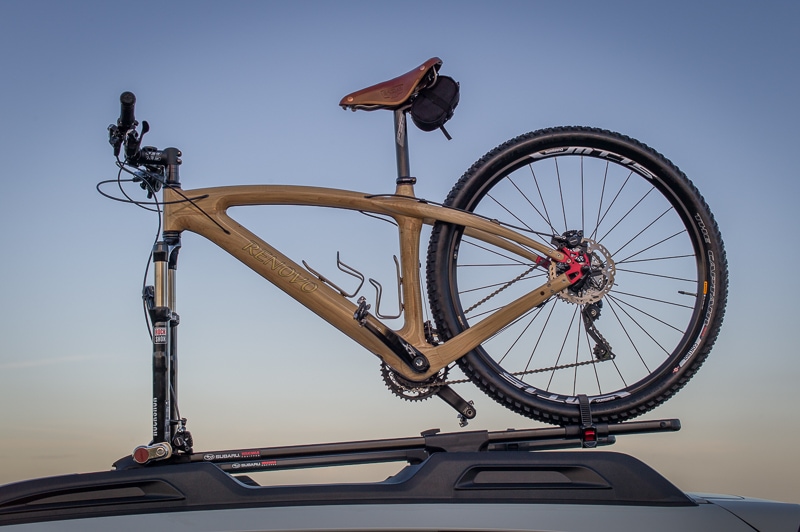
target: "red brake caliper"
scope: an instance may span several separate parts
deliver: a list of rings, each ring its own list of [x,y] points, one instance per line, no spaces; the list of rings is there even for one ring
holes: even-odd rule
[[[560,250],[565,254],[565,259],[561,262],[568,265],[567,271],[562,272],[566,274],[571,284],[574,284],[583,278],[584,274],[583,267],[591,263],[588,255],[579,251],[574,251],[565,247]]]

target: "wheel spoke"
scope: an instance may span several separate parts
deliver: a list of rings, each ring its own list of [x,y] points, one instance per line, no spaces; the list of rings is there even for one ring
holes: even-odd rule
[[[572,394],[573,396],[577,395],[578,374],[578,370],[579,366],[577,365],[579,360],[581,337],[581,330],[580,326],[576,327],[575,348],[575,354],[573,372],[573,381]]]
[[[613,257],[625,248],[640,236],[651,227],[659,220],[665,215],[672,210],[672,206],[666,210],[660,215],[641,230],[624,244],[620,247],[616,249],[612,256]]]
[[[558,158],[553,158],[558,184],[559,195],[561,202],[562,213],[564,221],[564,231],[569,230],[569,226],[566,219],[566,209],[565,205],[560,172],[558,162]]]
[[[542,191],[532,165],[528,165],[534,182],[540,198],[545,215],[543,217],[546,222],[553,233],[558,233],[558,232],[552,223],[546,206],[547,204],[544,199]],[[542,215],[535,206],[534,208],[538,214]],[[533,206],[533,203],[530,204]]]
[[[501,286],[507,285],[508,281],[499,282],[486,285],[482,285],[477,287],[468,289],[460,290],[459,294],[462,295],[478,291],[496,287]],[[544,276],[546,274],[538,272],[529,276],[524,277],[519,281],[525,280],[529,280],[539,278]]]
[[[550,304],[550,310],[544,323],[541,329],[540,333],[534,346],[531,351],[523,371],[528,371],[532,362],[533,357],[542,339],[545,330],[546,330],[553,312],[555,309],[555,304]]]
[[[668,279],[687,282],[695,284],[696,280],[687,278],[683,278],[674,276],[669,276],[667,275],[650,272],[639,271],[630,269],[620,268],[616,268],[619,273],[620,271],[653,277]]]
[[[572,327],[575,322],[575,318],[577,311],[577,305],[573,314],[572,318],[569,323],[569,326],[564,336],[564,338],[560,348],[558,352],[558,356],[555,363],[555,366],[558,366],[564,353],[564,349],[568,340]],[[550,372],[550,378],[546,387],[545,390],[549,392],[552,381],[556,371],[555,369]]]
[[[599,227],[601,220],[601,214],[603,203],[605,196],[605,191],[607,183],[609,164],[606,160],[605,166],[600,197],[598,204],[597,216],[595,225],[591,235],[590,234],[589,238],[594,239],[596,238],[596,233]]]
[[[614,305],[610,303],[610,307],[614,315],[616,320],[620,327],[623,331],[631,346],[646,369],[648,373],[651,371],[646,362],[641,352],[637,346],[631,335],[628,331],[616,310]],[[635,320],[631,320],[637,325],[639,325]],[[619,369],[615,363],[615,368],[616,366],[619,373]],[[620,371],[621,378],[622,376]]]
[[[487,245],[479,244],[474,240],[464,240],[463,243],[476,247],[498,256],[518,264],[527,264],[519,259],[513,256],[500,252],[494,248],[487,247]]]
[[[601,243],[629,216],[647,197],[655,188],[651,188],[613,225],[611,229],[606,232],[604,236],[600,237],[597,241]]]
[[[683,255],[678,255],[659,257],[648,258],[646,259],[628,260],[615,262],[615,264],[629,264],[645,262],[664,261],[679,259],[693,258],[696,257],[692,254],[685,254]]]
[[[621,306],[624,305],[633,309],[644,315],[649,317],[654,320],[667,326],[679,333],[683,333],[682,329],[671,324],[653,315],[634,305],[619,298],[609,295],[608,299],[617,303]],[[625,312],[623,308],[623,312]]]
[[[495,203],[515,219],[519,223],[523,226],[530,231],[534,230],[525,222],[515,214],[507,207],[502,203],[496,199],[490,194],[487,194],[487,197],[494,201]]]
[[[673,302],[662,299],[648,297],[636,294],[628,293],[617,290],[613,290],[609,293],[617,295],[625,295],[625,296],[643,299],[651,301],[688,309],[691,310],[695,307],[691,306]]]
[[[665,238],[623,259],[615,260],[616,264],[626,263],[627,262],[634,257],[652,249],[660,245],[670,241],[679,235],[686,233],[685,229],[680,230],[672,235]],[[682,255],[679,257],[694,257],[693,253],[692,255]],[[655,260],[653,259],[644,259],[647,260]]]
[[[533,323],[541,310],[539,307],[538,311],[531,318],[531,319],[508,348],[503,355],[498,361],[498,363],[502,363],[506,357],[516,345],[528,329]],[[519,320],[514,321],[520,321]]]
[[[634,173],[631,171],[628,175],[624,182],[622,183],[614,197],[600,218],[595,229],[592,234],[592,240],[598,240],[596,236],[600,226],[604,221],[607,216],[627,185]]]

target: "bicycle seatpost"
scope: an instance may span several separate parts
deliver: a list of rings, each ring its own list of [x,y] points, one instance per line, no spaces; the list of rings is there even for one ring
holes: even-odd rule
[[[394,119],[395,141],[397,168],[397,185],[404,184],[413,183],[414,181],[410,174],[410,160],[408,144],[406,109],[394,109]]]

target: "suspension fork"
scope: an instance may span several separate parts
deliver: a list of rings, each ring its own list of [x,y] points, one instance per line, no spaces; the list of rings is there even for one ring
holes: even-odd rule
[[[171,325],[172,311],[169,305],[169,276],[168,267],[169,247],[166,242],[160,241],[155,243],[152,253],[152,259],[154,274],[154,285],[146,288],[145,296],[152,325],[152,381],[153,385],[152,408],[152,444],[169,443],[171,434],[170,421],[172,411],[171,390],[171,378],[173,374],[171,365],[172,329]]]
[[[177,328],[180,322],[176,309],[176,281],[178,256],[181,246],[181,233],[177,231],[164,231],[162,240],[155,243],[152,253],[154,284],[145,288],[144,296],[153,329],[152,370],[153,393],[152,398],[152,440],[150,444],[134,449],[133,457],[136,462],[143,464],[153,460],[162,460],[171,457],[174,451],[192,452],[192,437],[185,429],[185,419],[180,418],[177,399],[178,387],[178,364],[177,360],[178,346]],[[180,152],[174,148],[169,148],[164,151],[166,156],[167,184],[179,186],[178,169]]]
[[[152,344],[152,440],[149,445],[137,447],[133,454],[134,461],[142,464],[154,460],[168,459],[175,451],[191,453],[192,442],[191,435],[185,429],[185,420],[179,417],[177,393],[178,389],[177,328],[180,322],[179,316],[176,312],[176,285],[177,259],[181,244],[179,232],[165,232],[163,241],[156,242],[152,254],[154,285],[146,287],[144,295],[153,329]]]
[[[180,234],[165,235],[165,240],[157,242],[154,247],[152,256],[154,271],[153,300],[149,311],[153,328],[153,442],[171,442],[175,434],[178,419],[177,402],[177,327],[180,321],[176,308],[176,279],[177,259],[180,246]]]
[[[162,241],[156,242],[152,256],[154,271],[154,299],[150,313],[153,326],[153,442],[173,445],[178,428],[177,391],[177,327],[179,323],[179,317],[176,312],[176,275],[178,254],[181,246],[180,232],[164,231]],[[164,162],[167,186],[179,186],[180,151],[175,148],[166,148],[164,152]]]

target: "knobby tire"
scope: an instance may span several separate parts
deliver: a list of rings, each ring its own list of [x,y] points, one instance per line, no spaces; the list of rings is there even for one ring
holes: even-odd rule
[[[576,126],[535,131],[510,140],[482,157],[457,182],[444,202],[447,206],[476,213],[516,227],[550,245],[552,236],[580,229],[598,268],[606,268],[579,289],[567,288],[496,334],[457,362],[469,379],[500,404],[527,417],[554,424],[579,423],[578,395],[588,395],[594,422],[620,422],[650,411],[680,390],[705,361],[721,328],[727,293],[727,265],[720,231],[705,201],[687,177],[661,154],[634,139],[604,130]],[[450,339],[497,308],[536,288],[558,273],[463,235],[463,227],[438,222],[431,231],[426,270],[429,299],[440,339]],[[600,317],[592,323],[611,348],[613,357],[599,357],[593,350],[596,343],[582,319],[583,309],[600,300]]]

